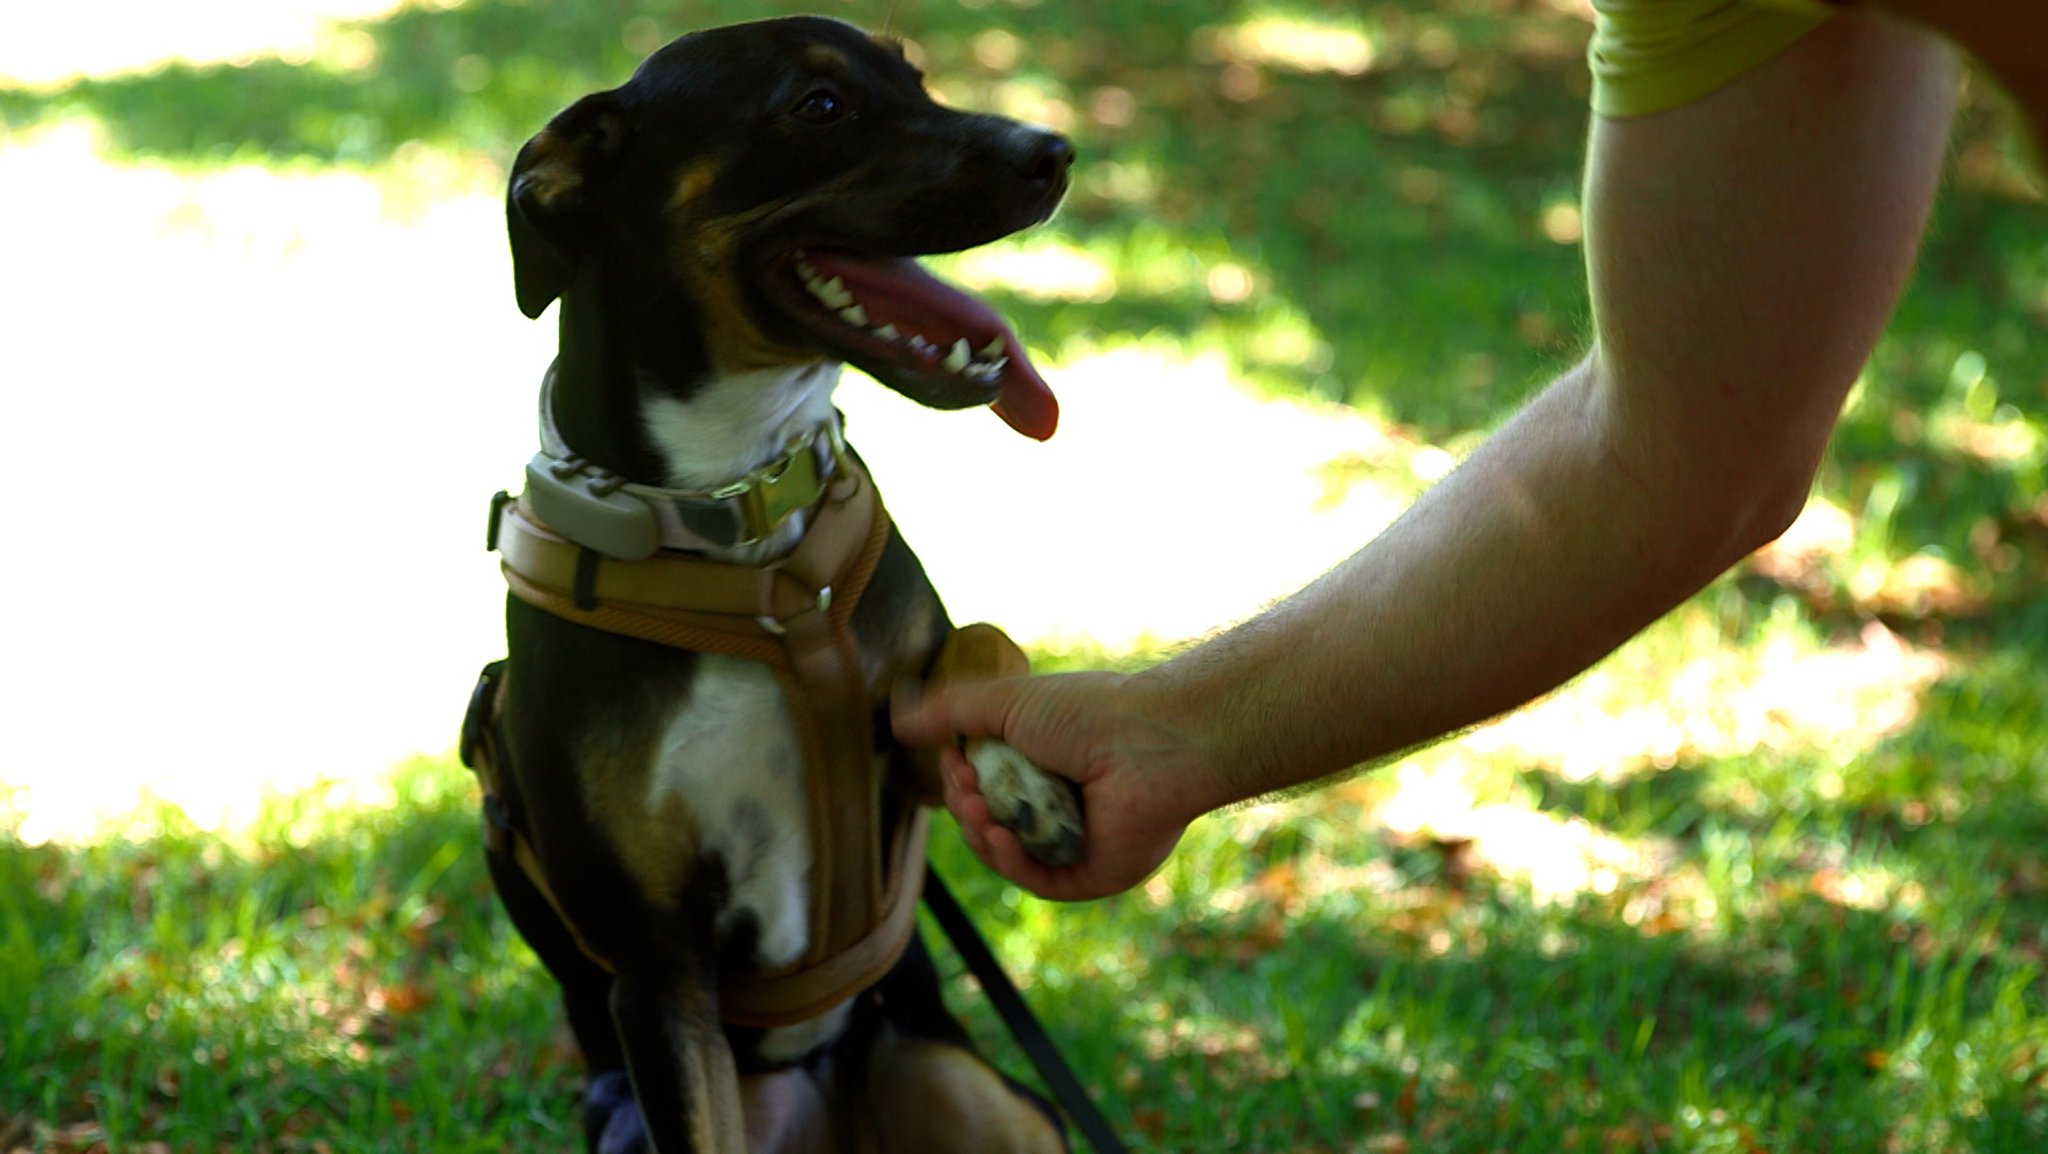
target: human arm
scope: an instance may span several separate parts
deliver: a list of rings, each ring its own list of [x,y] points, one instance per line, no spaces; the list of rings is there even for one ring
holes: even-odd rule
[[[1195,815],[1370,763],[1492,717],[1563,683],[1783,529],[1801,506],[1840,406],[1903,286],[1939,173],[1955,79],[1948,53],[1922,34],[1875,19],[1848,17],[1825,24],[1778,58],[1707,98],[1655,116],[1594,123],[1584,211],[1597,338],[1594,353],[1551,385],[1381,536],[1307,588],[1256,618],[1133,677],[1040,678],[959,688],[902,711],[896,730],[908,742],[939,742],[956,733],[1000,735],[1042,765],[1081,782],[1089,832],[1086,861],[1062,871],[1038,866],[990,823],[957,759],[949,759],[949,800],[969,839],[997,871],[1048,897],[1076,899],[1111,893],[1141,881]]]
[[[1861,0],[1868,8],[1907,19],[1941,33],[1974,56],[2014,102],[2034,146],[2036,167],[2048,166],[2048,8],[2038,0]]]

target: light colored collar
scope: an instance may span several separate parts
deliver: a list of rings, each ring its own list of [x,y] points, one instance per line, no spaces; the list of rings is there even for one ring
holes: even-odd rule
[[[630,482],[581,458],[566,444],[555,421],[551,402],[555,375],[550,368],[539,396],[542,450],[527,464],[527,499],[538,516],[560,535],[612,558],[637,561],[667,548],[695,552],[732,549],[766,539],[798,512],[815,506],[844,472],[846,449],[840,415],[793,436],[781,454],[730,483],[707,489],[676,489]]]

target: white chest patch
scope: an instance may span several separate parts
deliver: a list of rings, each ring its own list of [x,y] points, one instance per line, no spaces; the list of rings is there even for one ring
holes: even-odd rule
[[[686,402],[660,394],[643,400],[643,419],[651,440],[663,453],[669,472],[665,484],[683,488],[707,488],[731,482],[782,454],[794,435],[822,426],[833,418],[832,398],[842,367],[838,362],[822,362],[788,368],[755,371],[719,378],[700,386]]]
[[[688,699],[667,722],[647,803],[658,810],[676,795],[697,818],[701,853],[723,861],[730,896],[715,925],[720,947],[748,920],[756,927],[755,963],[768,970],[798,962],[809,945],[811,867],[813,862],[807,772],[800,736],[778,680],[766,666],[736,658],[703,654]],[[835,420],[831,397],[842,368],[836,361],[727,376],[700,386],[686,402],[660,394],[643,399],[647,433],[666,459],[668,485],[702,490],[733,482],[783,454],[794,437]],[[808,1022],[765,1032],[759,1052],[771,1061],[792,1061],[843,1032],[851,1005],[849,1001]],[[716,559],[746,565],[764,564],[785,555],[801,538],[808,520],[800,514],[763,541],[710,554]]]
[[[804,754],[786,698],[773,672],[759,663],[717,655],[703,655],[686,702],[669,721],[661,739],[648,804],[658,812],[675,794],[697,818],[702,853],[720,857],[727,874],[731,898],[715,924],[721,945],[744,918],[751,917],[758,930],[757,960],[764,969],[796,962],[808,944],[809,906],[808,884],[813,855]]]

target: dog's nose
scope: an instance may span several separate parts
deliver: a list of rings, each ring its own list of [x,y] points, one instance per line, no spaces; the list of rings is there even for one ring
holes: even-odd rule
[[[1043,132],[1041,141],[1033,152],[1027,170],[1027,175],[1035,181],[1050,184],[1063,180],[1071,169],[1075,159],[1075,151],[1069,139],[1056,134]]]
[[[1058,134],[1034,128],[1021,128],[1012,139],[1012,157],[1020,175],[1038,187],[1051,188],[1063,185],[1075,160],[1075,149],[1068,139]]]

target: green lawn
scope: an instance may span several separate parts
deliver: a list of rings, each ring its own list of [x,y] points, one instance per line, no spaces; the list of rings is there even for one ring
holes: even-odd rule
[[[2048,567],[2048,217],[2021,189],[1995,112],[1972,98],[1919,277],[1851,403],[1817,493],[1851,534],[1738,570],[1546,707],[1519,738],[1474,737],[1312,796],[1206,820],[1153,884],[1090,907],[1049,907],[999,885],[941,828],[934,853],[1134,1147],[1161,1151],[2036,1151],[2048,1148]],[[899,15],[944,96],[1061,121],[1083,150],[1077,190],[1054,228],[1019,244],[1077,258],[1093,279],[994,294],[1051,356],[1148,340],[1221,353],[1251,387],[1360,405],[1416,443],[1460,451],[1582,346],[1587,315],[1573,230],[1584,96],[1583,27],[1545,3],[1196,3],[1191,0],[926,0]],[[468,777],[448,760],[399,769],[396,807],[335,806],[319,794],[281,799],[251,832],[220,838],[153,815],[92,846],[28,847],[0,832],[0,1150],[569,1150],[577,1078],[544,976],[496,912],[483,872]],[[130,152],[181,162],[378,166],[406,147],[501,162],[560,103],[621,77],[641,51],[683,27],[796,6],[752,3],[472,3],[404,9],[314,62],[173,68],[41,94],[0,91],[0,124],[90,115]],[[1927,663],[1884,711],[1863,695],[1825,725],[1764,691],[1801,682],[1799,661],[1903,646]],[[1518,830],[1604,847],[1613,860],[1562,884],[1511,866]],[[1398,816],[1415,790],[1449,784],[1464,807],[1537,822],[1476,830]],[[952,998],[1005,1066],[1023,1068],[969,983],[956,978]],[[1067,654],[1054,663],[1142,662],[1147,654]],[[1360,461],[1357,480],[1396,485],[1394,466]],[[884,4],[811,4],[868,21]]]
[[[1372,835],[1370,783],[1200,825],[1157,882],[1124,898],[1077,909],[1028,901],[979,870],[946,827],[935,854],[1135,1148],[1163,1150],[2030,1151],[2048,1134],[2048,1026],[2040,973],[2048,932],[2048,762],[2027,745],[2048,710],[2048,677],[2009,657],[1932,692],[1925,720],[1883,752],[1849,791],[1824,799],[1825,759],[1723,758],[1609,786],[1572,785],[1544,772],[1506,772],[1498,789],[1634,837],[1671,839],[1678,855],[1657,872],[1623,876],[1609,891],[1549,903],[1469,862],[1458,842]],[[0,843],[0,1134],[38,1149],[568,1150],[576,1079],[544,975],[498,914],[481,865],[467,774],[431,760],[401,770],[396,808],[331,809],[317,795],[279,801],[253,833],[233,842],[163,822],[82,850]],[[950,994],[1005,1066],[1024,1068],[966,978]],[[1921,798],[1954,799],[1954,813],[1927,813]]]

